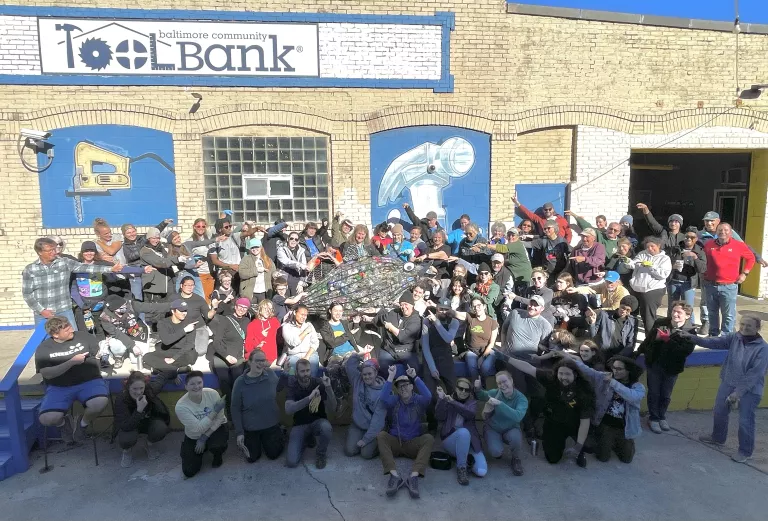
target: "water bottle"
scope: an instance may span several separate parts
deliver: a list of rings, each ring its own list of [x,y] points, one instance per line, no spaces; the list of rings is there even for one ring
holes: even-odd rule
[[[93,319],[93,315],[90,309],[83,311],[83,317],[85,325],[87,330],[92,333],[94,332],[95,324]]]
[[[144,355],[140,354],[136,356],[136,370],[141,371],[143,371],[144,367],[143,366],[143,356]]]
[[[596,308],[601,308],[602,306],[602,297],[600,294],[596,294],[595,296],[595,300]]]
[[[531,455],[533,456],[537,456],[538,454],[538,441],[534,439],[530,441],[531,451]]]

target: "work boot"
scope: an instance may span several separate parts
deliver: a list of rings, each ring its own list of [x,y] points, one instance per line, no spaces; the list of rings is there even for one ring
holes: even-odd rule
[[[457,466],[457,479],[459,484],[465,486],[469,484],[469,480],[468,476],[467,467],[465,466]]]
[[[708,335],[709,331],[709,324],[708,320],[703,320],[701,325],[698,329],[696,334],[704,336]]]
[[[511,466],[512,472],[514,476],[522,476],[524,473],[524,471],[520,457],[514,456],[511,459]]]
[[[390,473],[387,487],[386,492],[387,497],[393,497],[397,492],[403,485],[403,481],[400,477]]]
[[[411,498],[416,499],[420,497],[419,486],[418,482],[419,478],[418,476],[412,476],[407,479],[406,484]]]

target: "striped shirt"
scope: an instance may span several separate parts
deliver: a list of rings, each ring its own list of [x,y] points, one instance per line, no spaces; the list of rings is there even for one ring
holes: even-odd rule
[[[69,258],[58,257],[49,265],[43,264],[39,259],[25,267],[22,274],[22,294],[26,303],[35,313],[39,314],[46,309],[56,312],[71,310],[72,306],[70,291],[70,277],[73,272],[82,273],[109,273],[113,267],[108,265],[84,264]]]

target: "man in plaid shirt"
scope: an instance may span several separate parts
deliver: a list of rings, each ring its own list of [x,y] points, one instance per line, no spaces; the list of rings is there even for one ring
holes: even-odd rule
[[[47,238],[40,238],[35,241],[34,248],[38,256],[38,260],[26,266],[23,272],[22,294],[25,301],[34,313],[35,324],[58,315],[66,317],[72,325],[77,331],[70,294],[70,277],[73,272],[84,273],[95,273],[118,272],[122,269],[122,265],[107,266],[82,264],[70,258],[57,256],[57,242]]]

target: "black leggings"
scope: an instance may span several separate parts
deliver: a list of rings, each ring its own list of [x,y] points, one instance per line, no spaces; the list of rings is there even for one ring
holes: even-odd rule
[[[205,449],[203,453],[199,454],[195,453],[195,448],[197,441],[185,436],[181,445],[180,454],[182,462],[182,471],[186,477],[192,477],[198,473],[202,467],[203,457],[205,451],[210,451],[214,456],[218,455],[221,456],[226,450],[228,445],[229,431],[225,424],[213,432],[207,441]]]
[[[247,460],[250,464],[256,461],[262,456],[262,450],[270,460],[276,460],[282,453],[285,446],[285,441],[283,432],[279,425],[260,430],[244,432],[244,443],[249,453]]]
[[[210,363],[210,371],[215,374],[219,382],[219,386],[226,399],[226,411],[229,412],[231,405],[231,394],[234,382],[244,371],[247,365],[243,364],[236,364],[230,367],[225,360],[214,354]]]
[[[546,418],[543,427],[543,436],[542,443],[545,457],[549,463],[553,464],[557,463],[562,459],[566,444],[566,440],[570,437],[576,438],[578,434],[578,430],[579,424],[571,425],[552,421]]]
[[[666,287],[642,293],[637,293],[639,304],[638,312],[643,321],[644,327],[646,332],[650,331],[656,319],[657,311],[666,292]]]
[[[117,437],[118,444],[122,449],[126,450],[136,445],[139,434],[146,434],[149,442],[154,443],[158,442],[165,438],[169,429],[167,424],[161,418],[148,418],[139,423],[137,430],[129,431],[119,430]]]

